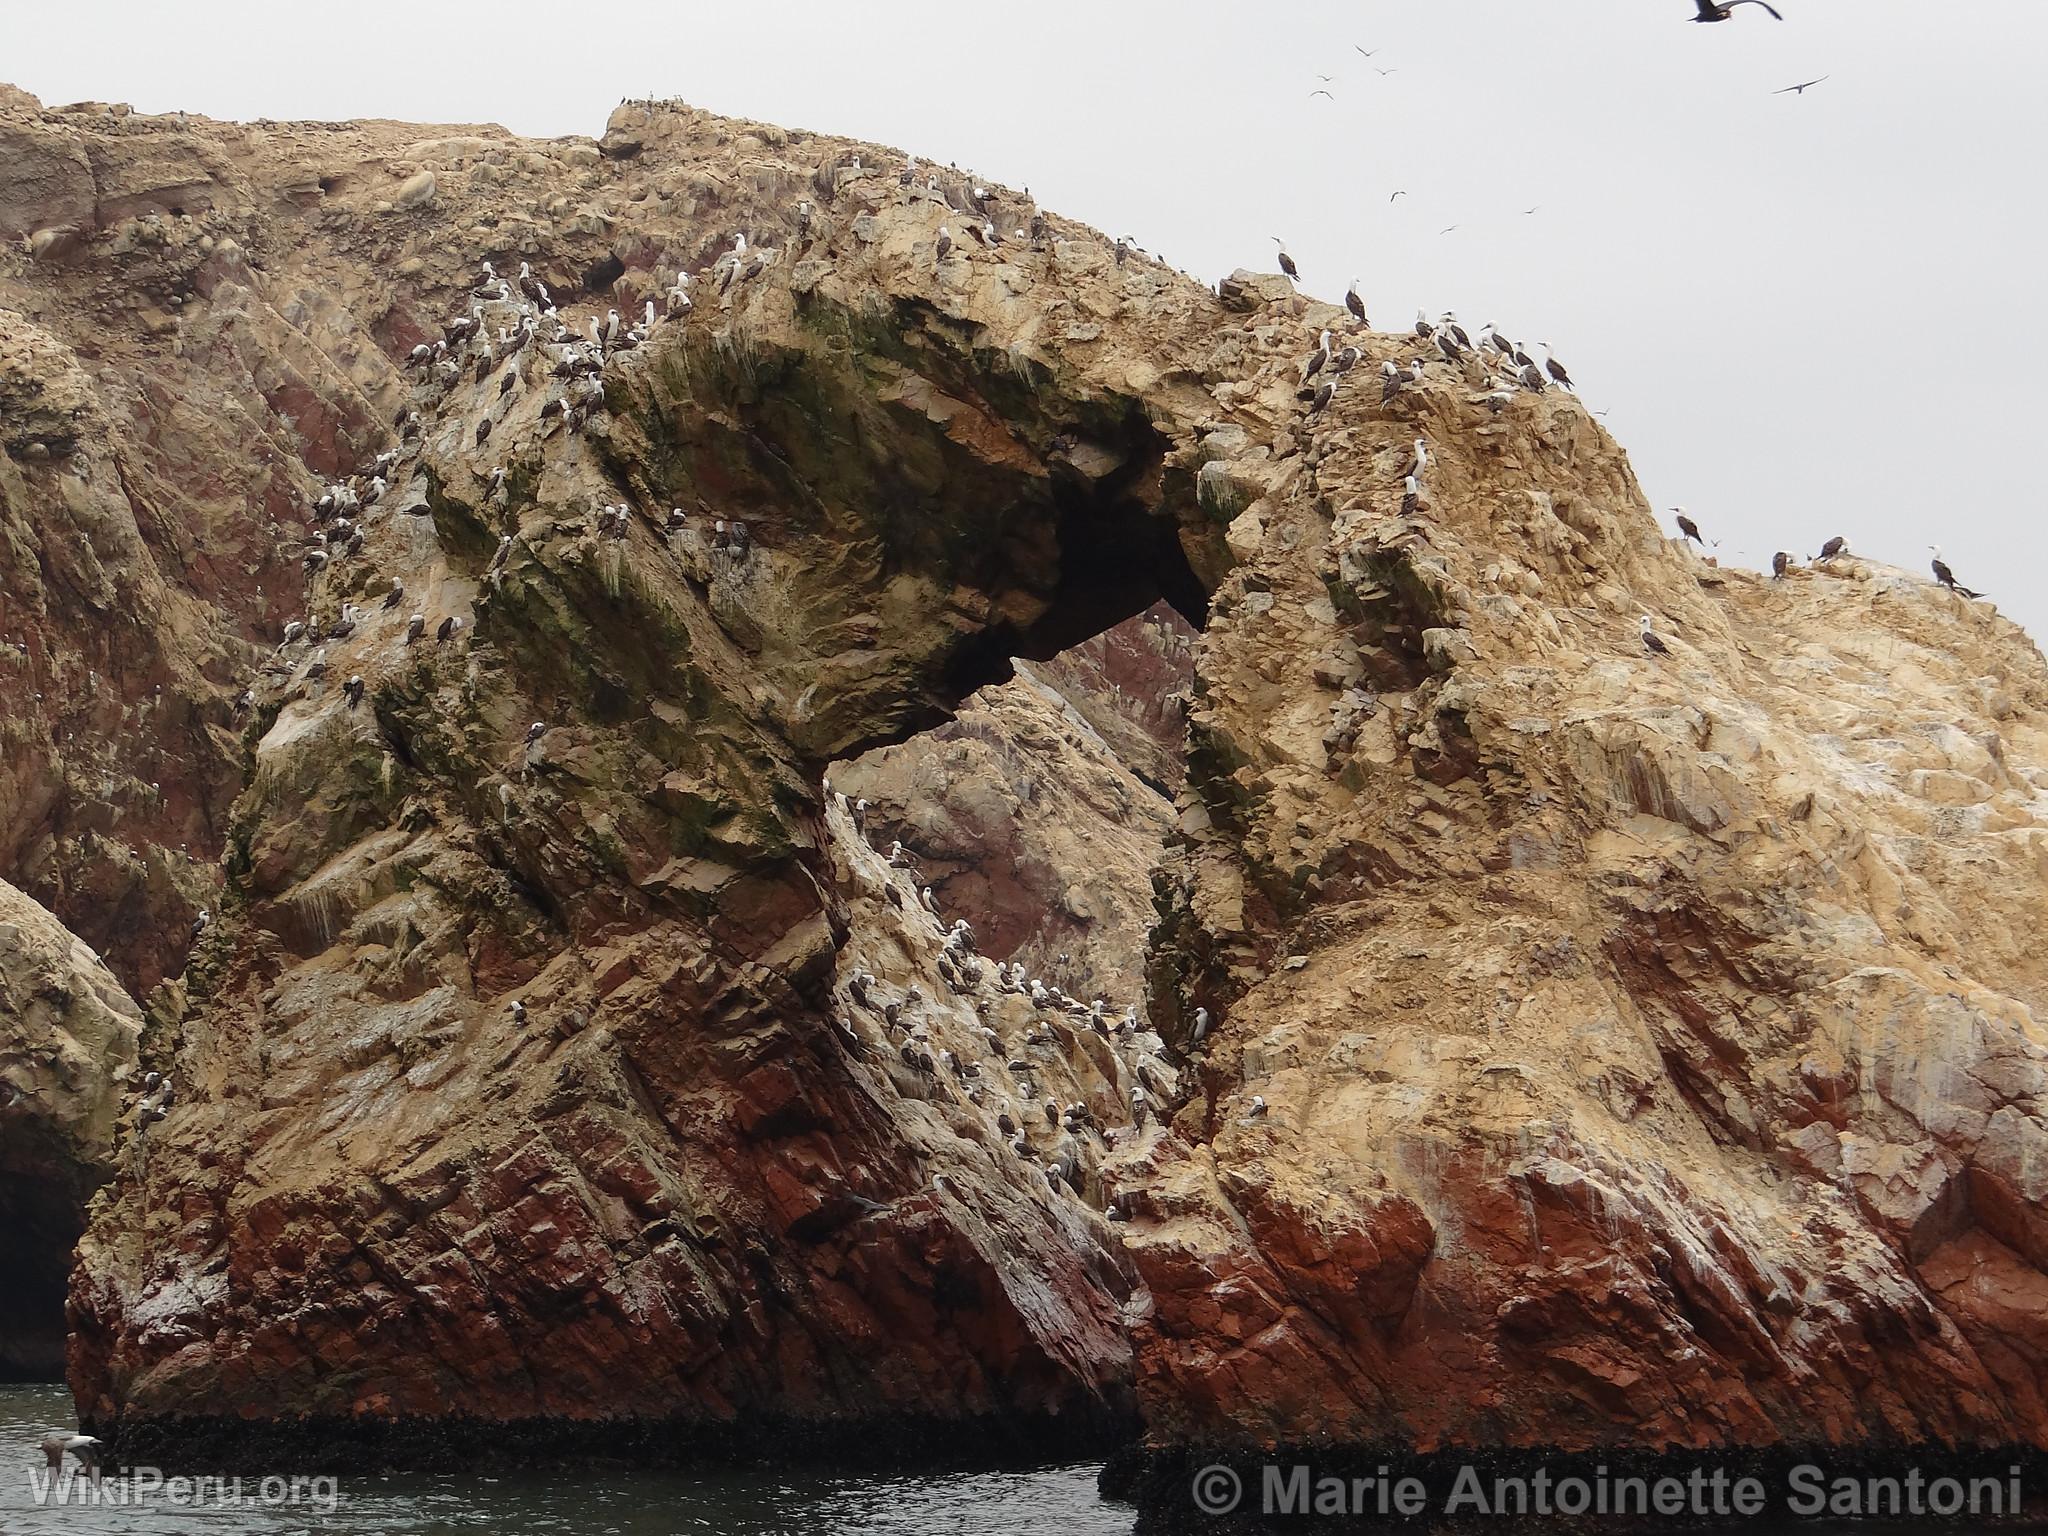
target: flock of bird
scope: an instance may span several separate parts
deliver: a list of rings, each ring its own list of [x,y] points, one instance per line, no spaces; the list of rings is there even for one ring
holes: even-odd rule
[[[914,860],[898,839],[882,853],[867,841],[871,804],[830,788],[825,788],[850,837],[876,856],[880,888],[892,907],[925,924],[938,945],[934,968],[949,990],[971,1007],[976,1023],[963,1033],[953,1021],[954,1050],[934,1032],[948,1026],[949,1014],[914,984],[893,993],[866,967],[849,974],[836,1027],[847,1048],[861,1055],[880,1045],[926,1083],[990,1115],[1012,1153],[1041,1173],[1050,1189],[1088,1197],[1090,1174],[1119,1125],[1105,1122],[1105,1112],[1136,1130],[1172,1111],[1180,1078],[1162,1038],[1142,1020],[1135,1002],[1119,1008],[1103,995],[1085,1002],[1016,963],[998,962],[990,975],[966,918],[945,922],[932,889],[917,879]],[[1103,1089],[1065,1102],[1046,1091],[1049,1079],[1062,1070],[1075,1083],[1097,1076]],[[1199,1008],[1192,1016],[1186,1053],[1199,1049],[1209,1033],[1209,1012]],[[1109,1220],[1125,1221],[1130,1213],[1119,1200],[1103,1200]],[[1263,1098],[1252,1098],[1243,1119],[1254,1122],[1268,1113]]]

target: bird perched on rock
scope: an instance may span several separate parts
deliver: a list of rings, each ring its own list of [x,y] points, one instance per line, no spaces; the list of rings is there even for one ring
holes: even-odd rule
[[[464,628],[465,621],[459,616],[451,615],[443,620],[437,631],[437,643],[445,644]]]
[[[1672,508],[1678,529],[1683,537],[1704,547],[1705,543],[1696,524],[1686,513],[1684,508]]]
[[[1262,1096],[1255,1095],[1252,1099],[1246,1114],[1248,1120],[1263,1118],[1268,1113],[1268,1106]]]
[[[1772,564],[1772,573],[1773,579],[1781,579],[1791,566],[1792,558],[1788,552],[1780,551],[1774,554]]]
[[[1639,630],[1642,641],[1648,651],[1660,656],[1669,654],[1667,644],[1654,632],[1652,616],[1646,613],[1639,617]]]
[[[354,709],[360,704],[365,688],[364,680],[358,675],[351,675],[344,687],[344,693],[350,709]]]
[[[1190,1037],[1190,1048],[1200,1045],[1210,1030],[1210,1015],[1206,1007],[1198,1007],[1195,1012]]]
[[[1298,280],[1299,276],[1297,265],[1285,248],[1284,242],[1278,237],[1270,237],[1279,248],[1278,262],[1283,273],[1291,280]]]
[[[943,263],[946,259],[953,247],[949,226],[942,225],[939,229],[935,246],[935,257],[937,262]]]
[[[1849,552],[1849,541],[1844,536],[1836,536],[1827,540],[1816,559],[1828,562]]]
[[[1979,592],[1963,587],[1956,581],[1950,568],[1941,557],[1941,552],[1938,546],[1931,546],[1933,574],[1940,585],[1955,591],[1968,598],[1974,599],[1983,596]]]
[[[1331,349],[1332,340],[1330,331],[1324,328],[1321,332],[1316,349],[1305,366],[1303,376],[1304,383],[1318,373],[1330,362],[1332,354]]]
[[[1358,325],[1362,327],[1367,324],[1367,313],[1359,289],[1359,281],[1355,276],[1346,292],[1345,301],[1347,310],[1351,313]]]
[[[525,735],[525,741],[529,746],[539,741],[546,731],[546,725],[540,721],[530,723]]]

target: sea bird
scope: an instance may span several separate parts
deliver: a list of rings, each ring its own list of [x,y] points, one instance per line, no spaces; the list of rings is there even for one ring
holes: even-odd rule
[[[1692,20],[1698,23],[1724,22],[1731,19],[1734,6],[1745,3],[1760,4],[1775,20],[1783,21],[1783,16],[1766,0],[1696,0],[1697,14]]]

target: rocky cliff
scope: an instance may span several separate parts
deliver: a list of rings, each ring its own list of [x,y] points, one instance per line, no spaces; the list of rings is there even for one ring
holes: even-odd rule
[[[877,843],[902,842],[943,908],[975,914],[981,951],[1081,997],[1142,995],[1145,942],[1154,917],[1151,879],[1174,821],[1173,798],[1184,780],[1180,750],[1195,635],[1169,605],[1162,604],[1046,662],[1020,665],[1018,678],[965,700],[955,719],[905,743],[876,750],[831,772],[834,788],[868,805],[863,822]]]
[[[135,1006],[99,959],[42,907],[0,881],[0,1230],[8,1239],[0,1249],[0,1379],[54,1379],[62,1370],[65,1348],[63,1309],[71,1249],[83,1231],[88,1200],[114,1173],[121,1088],[134,1072],[141,1020]]]
[[[1853,559],[1771,580],[1705,565],[1658,535],[1623,455],[1574,398],[1361,326],[1274,278],[1239,273],[1213,293],[1012,193],[875,148],[657,105],[623,107],[597,143],[385,124],[218,124],[13,104],[0,212],[26,243],[0,270],[11,344],[1,494],[31,663],[7,685],[42,697],[4,805],[24,879],[90,935],[99,905],[57,898],[115,883],[148,908],[121,974],[137,986],[176,968],[218,853],[220,896],[159,1025],[182,1099],[99,1207],[71,1287],[73,1388],[102,1430],[189,1450],[211,1420],[300,1415],[334,1433],[413,1425],[388,1455],[447,1445],[416,1426],[628,1419],[723,1434],[757,1425],[948,1424],[1015,1437],[1142,1428],[1148,1445],[2047,1441],[2039,912],[2048,668],[1993,608]],[[1050,671],[968,698],[1164,602],[1198,628],[1185,700],[1164,714],[1077,705]],[[1143,999],[1107,980],[1140,919],[1126,878],[1164,833]],[[1307,400],[1301,370],[1324,326],[1360,353],[1331,399]],[[977,959],[982,940],[1046,968],[1080,953],[1079,987]],[[916,762],[833,767],[954,719]]]

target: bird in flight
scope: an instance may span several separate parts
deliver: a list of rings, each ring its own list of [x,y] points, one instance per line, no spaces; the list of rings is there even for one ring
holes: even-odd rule
[[[1390,203],[1402,196],[1406,195],[1405,190],[1396,190],[1390,196],[1389,201]]]
[[[1374,57],[1380,50],[1368,50],[1363,48],[1362,45],[1354,45],[1355,51],[1368,58]]]
[[[1701,23],[1723,22],[1731,19],[1733,10],[1736,5],[1747,3],[1759,4],[1775,19],[1782,21],[1784,17],[1766,0],[1695,0],[1698,13],[1692,20]]]
[[[1541,205],[1537,205],[1523,210],[1524,216],[1532,215],[1538,212]]]
[[[1399,72],[1397,68],[1380,68],[1375,66],[1376,73],[1383,77]]]
[[[1309,100],[1319,96],[1335,101],[1332,93],[1324,89],[1318,89],[1309,93]]]
[[[1783,88],[1772,93],[1775,94],[1784,94],[1791,93],[1803,95],[1804,91],[1830,78],[1829,76],[1823,76],[1809,81]]]
[[[1460,226],[1455,224],[1440,231],[1440,235],[1446,235],[1457,230]]]

